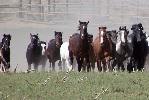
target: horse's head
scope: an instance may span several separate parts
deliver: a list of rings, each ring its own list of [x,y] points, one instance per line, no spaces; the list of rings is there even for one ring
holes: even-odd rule
[[[144,30],[143,25],[142,27],[142,23],[139,23],[138,25],[140,30]]]
[[[87,28],[89,21],[87,22],[83,22],[79,21],[79,27],[81,38],[81,39],[85,39],[83,38],[87,37],[88,33],[87,32]]]
[[[93,42],[93,35],[89,34],[88,35],[88,42],[91,43]]]
[[[116,43],[117,39],[117,34],[116,30],[111,30],[113,31],[107,31],[107,37],[112,40],[112,42]]]
[[[5,34],[3,35],[2,44],[2,48],[6,50],[7,50],[8,47],[9,49],[11,39],[11,35],[9,34]]]
[[[118,41],[122,41],[120,42],[124,44],[127,43],[127,37],[129,33],[129,32],[126,28],[126,26],[120,26],[119,28],[119,32],[117,33],[118,37]]]
[[[42,49],[42,55],[45,55],[46,51],[46,42],[42,41],[40,41],[40,42]]]
[[[56,32],[55,30],[55,34],[56,46],[59,47],[61,46],[63,42],[62,39],[62,32]]]
[[[107,33],[106,30],[108,28],[104,27],[99,27],[99,33],[100,43],[101,45],[104,44],[105,41],[107,37],[106,34]]]
[[[141,41],[141,37],[142,29],[143,29],[142,24],[138,25],[139,24],[136,24],[132,25],[131,31],[132,30],[133,31],[133,35],[136,42],[140,42]]]
[[[38,34],[34,34],[34,35],[30,33],[31,44],[32,43],[34,45],[38,45],[39,39]]]

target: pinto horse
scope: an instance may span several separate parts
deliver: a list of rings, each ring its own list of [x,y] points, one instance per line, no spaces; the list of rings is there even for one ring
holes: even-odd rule
[[[43,69],[44,70],[46,62],[46,55],[45,54],[46,50],[45,52],[46,48],[46,42],[42,41],[39,40],[38,34],[34,34],[34,35],[30,33],[31,43],[30,42],[27,48],[26,55],[26,57],[28,65],[28,72],[30,72],[31,68],[31,64],[34,64],[34,68],[37,72],[38,68],[38,65],[41,64]]]
[[[112,69],[110,65],[111,54],[112,50],[112,44],[111,42],[107,37],[106,27],[99,27],[99,36],[95,38],[94,42],[93,43],[94,52],[97,64],[98,70],[99,71],[105,71],[108,69],[105,67],[108,67],[109,71],[112,71]],[[102,62],[103,66],[102,68],[101,64]]]
[[[9,34],[4,34],[3,37],[2,42],[0,44],[0,65],[1,63],[2,62],[4,66],[3,70],[5,71],[9,69],[10,67],[10,47],[11,35]]]
[[[87,28],[89,21],[87,22],[83,22],[79,21],[80,26],[79,24],[80,35],[79,33],[76,33],[71,36],[70,35],[69,42],[69,49],[70,63],[72,67],[73,63],[73,59],[75,58],[73,58],[75,55],[78,65],[78,71],[80,72],[83,67],[84,71],[85,71],[86,67],[85,69],[86,66],[83,66],[83,61],[85,60],[87,63],[87,71],[90,71],[90,67],[89,56],[89,46],[88,35]]]
[[[47,56],[50,64],[50,69],[51,67],[51,63],[52,65],[52,69],[54,72],[55,68],[55,62],[58,60],[60,60],[60,48],[63,42],[62,39],[62,32],[56,32],[55,30],[55,39],[50,40],[48,44],[47,52]],[[59,63],[61,63],[60,61]]]
[[[126,64],[129,64],[130,62],[130,58],[132,54],[133,50],[132,41],[130,40],[132,40],[130,36],[129,37],[129,32],[126,27],[127,26],[121,26],[120,25],[119,30],[117,34],[116,50],[116,64],[119,71],[121,67],[122,72],[123,71],[124,71],[126,67],[124,62],[127,61]]]

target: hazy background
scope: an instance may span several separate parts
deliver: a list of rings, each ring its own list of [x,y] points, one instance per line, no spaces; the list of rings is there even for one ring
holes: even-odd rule
[[[3,33],[8,33],[12,35],[11,48],[11,70],[12,68],[13,70],[18,63],[18,71],[23,71],[27,69],[26,57],[25,56],[28,43],[29,45],[30,39],[30,33],[39,33],[39,35],[40,39],[45,41],[47,42],[54,37],[54,31],[62,31],[63,33],[63,41],[68,41],[70,35],[76,32],[78,32],[77,30],[78,24],[78,20],[85,21],[90,21],[88,28],[88,32],[92,34],[96,37],[98,31],[98,27],[101,26],[107,26],[108,30],[114,29],[118,29],[120,25],[126,25],[129,29],[131,33],[130,27],[133,24],[141,22],[143,24],[145,32],[149,33],[149,4],[148,0],[0,0],[0,40],[1,40]],[[47,68],[49,67],[48,62],[47,64]]]

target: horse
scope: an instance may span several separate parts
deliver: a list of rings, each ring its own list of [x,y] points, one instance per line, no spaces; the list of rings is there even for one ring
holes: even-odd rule
[[[107,71],[107,68],[105,67],[108,67],[108,70],[111,71],[112,71],[112,69],[110,65],[110,62],[112,50],[112,44],[111,42],[107,37],[106,27],[99,27],[99,36],[95,38],[95,39],[93,43],[93,47],[96,60],[97,64],[98,71],[103,71],[101,70],[106,71]],[[103,66],[102,68],[101,64],[102,62]]]
[[[91,68],[90,71],[92,69],[94,73],[95,66],[95,62],[96,62],[94,53],[93,44],[93,35],[89,34],[88,33],[88,37],[89,47],[89,59]]]
[[[116,50],[116,64],[119,71],[121,67],[122,72],[123,71],[126,69],[126,65],[125,64],[127,64],[127,65],[130,64],[130,58],[132,54],[133,50],[132,42],[132,38],[130,36],[132,35],[129,35],[129,32],[127,28],[125,27],[127,26],[121,26],[120,25],[119,30],[117,34]],[[125,62],[127,63],[124,63]]]
[[[27,71],[30,72],[31,70],[31,64],[34,64],[34,68],[37,72],[38,71],[38,67],[41,63],[42,67],[43,71],[44,70],[46,62],[46,54],[45,56],[46,48],[46,42],[42,41],[41,42],[38,36],[38,34],[31,34],[30,32],[30,37],[31,41],[28,46],[27,49],[26,53],[26,57],[28,65],[28,67]]]
[[[51,63],[52,65],[52,69],[54,72],[55,68],[55,63],[58,59],[60,61],[60,48],[63,42],[62,39],[62,32],[56,32],[55,30],[55,39],[50,40],[48,44],[48,47],[46,51],[48,52],[46,53],[50,64],[50,69],[51,67]],[[58,62],[60,63],[62,62]]]
[[[130,72],[134,70],[132,69],[141,71],[144,67],[146,57],[148,53],[148,43],[146,39],[147,39],[146,36],[145,32],[144,34],[143,31],[143,27],[141,23],[137,24],[132,25],[132,26],[131,30],[133,31],[132,35],[133,33],[133,46],[134,50],[131,58],[132,63],[131,67],[130,65],[128,71]]]
[[[39,45],[40,44],[42,49],[41,52],[42,52],[41,55],[40,59],[40,63],[42,66],[42,71],[45,71],[46,62],[47,62],[46,47],[48,46],[46,46],[46,42],[44,41],[39,41]]]
[[[0,44],[0,65],[2,61],[3,64],[5,66],[3,67],[3,71],[7,71],[10,67],[10,47],[11,35],[9,34],[4,34],[3,37],[2,42]]]
[[[111,65],[113,70],[116,64],[116,47],[117,35],[117,31],[115,30],[110,30],[112,31],[107,31],[107,36],[110,41],[111,41],[112,45],[112,49],[111,58],[112,56],[110,63],[110,67]]]
[[[69,42],[69,49],[68,47],[69,51],[70,61],[71,67],[73,64],[73,60],[75,55],[78,65],[78,71],[80,72],[83,67],[83,71],[85,71],[86,67],[85,69],[86,66],[83,66],[84,59],[87,63],[87,72],[91,71],[90,70],[89,54],[89,48],[88,35],[87,28],[89,21],[87,22],[83,22],[79,21],[79,27],[80,33],[74,33],[71,37],[70,35]]]
[[[70,60],[68,46],[69,48],[69,42],[65,42],[61,45],[60,49],[61,63],[62,61],[63,70],[65,70],[65,65],[66,67],[66,71],[68,72],[72,70],[73,68],[70,64]],[[62,68],[61,67],[61,69],[62,69]]]

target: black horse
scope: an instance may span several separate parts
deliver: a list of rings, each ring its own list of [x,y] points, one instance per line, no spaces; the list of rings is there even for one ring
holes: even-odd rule
[[[52,69],[54,72],[55,68],[55,62],[58,60],[60,60],[60,48],[63,42],[62,39],[62,32],[56,32],[55,30],[55,39],[50,40],[48,44],[47,53],[46,52],[50,65],[50,69],[51,67],[51,63],[52,65]],[[61,63],[60,61],[59,64]]]
[[[0,44],[0,65],[2,61],[3,65],[4,63],[5,70],[8,70],[10,67],[10,47],[11,35],[9,34],[4,34],[3,37],[2,42]]]
[[[136,71],[136,69],[140,71],[144,68],[144,66],[147,54],[148,54],[148,42],[146,40],[146,33],[143,33],[143,29],[144,29],[141,23],[137,24],[132,25],[131,31],[132,29],[133,33],[133,47],[134,51],[133,49],[133,54],[131,58],[131,67],[129,67],[129,69],[130,73],[133,69],[133,67]]]
[[[38,35],[39,34],[34,35],[30,34],[31,39],[31,43],[28,45],[26,55],[27,60],[28,64],[28,71],[32,70],[31,69],[31,64],[34,64],[34,69],[37,70],[38,70],[38,65],[41,64],[42,64],[44,70],[46,62],[46,56],[45,51],[46,53],[45,49],[46,51],[46,42],[40,41]]]

